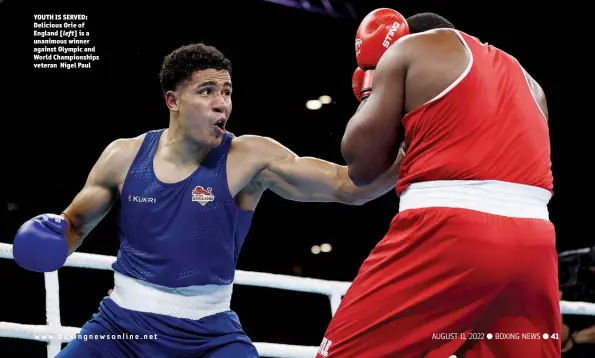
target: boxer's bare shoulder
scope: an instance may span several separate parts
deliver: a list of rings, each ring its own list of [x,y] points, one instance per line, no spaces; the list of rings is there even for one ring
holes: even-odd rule
[[[232,163],[235,162],[242,163],[241,168],[243,168],[250,180],[256,176],[269,165],[297,158],[297,155],[288,148],[272,138],[255,135],[243,135],[233,139],[229,155],[229,159]]]
[[[405,110],[407,112],[433,99],[454,83],[466,70],[473,58],[455,30],[449,29],[437,29],[410,35],[403,38],[393,45],[394,49],[389,49],[387,53],[397,50],[405,54],[405,61],[407,65],[406,96]]]
[[[254,211],[262,195],[266,188],[262,183],[255,179],[261,171],[265,168],[267,153],[265,153],[267,138],[254,135],[243,135],[233,139],[228,156],[227,163],[227,172],[228,184],[230,192],[235,198],[236,202],[241,209],[248,211]]]
[[[106,185],[117,186],[121,187],[125,179],[127,173],[144,140],[145,133],[136,137],[130,138],[120,138],[113,141],[106,146],[96,163],[91,172],[103,181]]]

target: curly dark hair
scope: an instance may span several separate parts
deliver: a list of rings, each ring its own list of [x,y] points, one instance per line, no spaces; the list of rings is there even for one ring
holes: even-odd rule
[[[449,21],[443,17],[437,14],[428,12],[424,12],[409,17],[406,20],[409,26],[410,32],[412,34],[440,28],[455,28],[453,24]]]
[[[159,76],[160,80],[161,88],[164,93],[170,90],[174,90],[180,85],[189,80],[194,72],[208,69],[223,70],[227,71],[231,74],[232,67],[229,59],[225,57],[223,53],[216,48],[202,43],[184,45],[176,49],[169,54],[164,58]]]

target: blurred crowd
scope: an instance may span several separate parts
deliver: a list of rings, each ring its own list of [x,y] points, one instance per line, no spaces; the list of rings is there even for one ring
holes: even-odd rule
[[[578,301],[595,303],[595,248],[587,248],[560,253],[559,256],[559,282],[561,299],[567,301]],[[590,358],[595,357],[595,316],[575,315],[562,315],[562,325],[561,340],[563,357],[574,358]]]

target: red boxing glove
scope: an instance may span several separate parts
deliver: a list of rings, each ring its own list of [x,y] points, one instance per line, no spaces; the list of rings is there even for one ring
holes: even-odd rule
[[[355,96],[360,102],[365,99],[370,95],[372,90],[373,78],[374,70],[369,70],[365,71],[358,67],[357,67],[352,77],[352,88]]]
[[[400,38],[409,34],[409,27],[404,17],[397,11],[387,8],[380,8],[369,13],[362,21],[357,31],[355,45],[356,55],[358,66],[365,70],[375,67],[386,50],[395,42]]]

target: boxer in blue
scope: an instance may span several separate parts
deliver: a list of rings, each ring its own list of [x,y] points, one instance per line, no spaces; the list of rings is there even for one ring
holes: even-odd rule
[[[79,247],[85,237],[109,211],[116,200],[122,201],[118,224],[121,242],[114,268],[114,288],[112,294],[100,303],[99,311],[82,327],[79,338],[72,340],[58,356],[62,358],[113,357],[165,358],[176,357],[235,358],[258,357],[257,351],[243,330],[236,314],[229,309],[237,259],[256,207],[264,191],[269,189],[286,199],[303,202],[336,202],[357,206],[383,195],[395,186],[401,156],[384,176],[370,185],[357,187],[349,179],[347,167],[310,157],[300,157],[272,139],[253,135],[235,136],[224,130],[232,109],[231,62],[216,48],[202,44],[192,44],[175,50],[164,59],[160,75],[165,101],[170,113],[168,129],[150,131],[135,138],[118,139],[107,146],[88,175],[86,184],[63,213],[40,215],[24,223],[14,238],[13,252],[16,263],[25,269],[38,272],[54,271],[63,266],[67,257]],[[120,335],[122,339],[101,339],[102,335]]]

